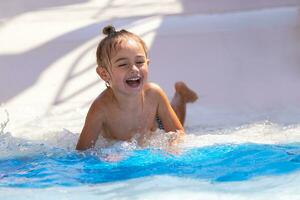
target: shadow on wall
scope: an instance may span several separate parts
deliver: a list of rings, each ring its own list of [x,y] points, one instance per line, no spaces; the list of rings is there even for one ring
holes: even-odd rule
[[[6,1],[6,0],[0,2],[0,19],[8,19],[27,12],[32,11],[42,10],[42,9],[60,6],[64,6],[69,5],[83,3],[89,1],[87,0],[62,0],[58,1],[54,0],[13,0]]]
[[[177,80],[183,80],[195,87],[197,91],[202,97],[211,92],[210,96],[213,100],[217,100],[221,97],[228,97],[232,94],[236,94],[242,86],[231,81],[232,73],[238,73],[240,69],[238,66],[242,63],[237,63],[240,58],[235,59],[235,52],[241,51],[240,46],[236,46],[232,47],[231,52],[227,50],[228,45],[232,45],[231,41],[234,41],[237,36],[239,36],[239,32],[231,35],[226,34],[220,35],[214,33],[198,34],[182,34],[174,32],[170,32],[169,28],[174,26],[179,22],[171,18],[177,15],[170,16],[166,16],[158,30],[152,47],[150,50],[151,62],[150,71],[151,69],[150,78],[164,86],[170,87]],[[94,38],[99,36],[99,28],[113,22],[110,20],[89,25],[78,29],[60,36],[43,45],[22,54],[10,55],[0,55],[0,61],[1,65],[0,72],[2,84],[0,86],[1,95],[0,102],[5,102],[22,92],[34,84],[44,70],[52,64],[86,42]],[[211,10],[231,10],[238,9],[241,3],[237,0],[221,9],[217,1],[205,0],[198,1],[192,0],[182,1],[183,13],[178,14],[178,17],[185,13],[195,12],[199,13]],[[30,9],[39,9],[67,4],[85,2],[77,0],[64,0],[59,2],[53,1],[40,2]],[[131,23],[150,16],[143,16],[139,17],[131,17],[119,19],[115,19],[114,22],[124,22],[118,25],[127,28]],[[268,0],[269,4],[263,4],[273,7],[293,5],[298,1],[289,1],[282,5],[278,0],[271,4],[271,0]],[[77,92],[65,99],[60,99],[59,97],[65,85],[62,85],[53,103],[58,104],[73,97]],[[80,57],[74,59],[75,61],[63,84],[67,84],[68,80],[74,78],[71,73]],[[231,62],[238,68],[225,68],[226,58],[228,62],[228,57],[232,58]],[[244,43],[248,41],[247,36],[239,38],[241,45],[248,45],[252,43]],[[281,32],[274,32],[274,37],[284,37]],[[191,26],[186,28],[192,28],[199,25],[196,19]],[[75,39],[71,42],[61,43],[71,38],[83,38],[79,40]],[[79,93],[92,85],[87,85],[77,91]],[[255,9],[249,2],[247,9]],[[26,4],[33,4],[34,0],[28,0]],[[218,80],[211,85],[212,79]],[[87,70],[92,68],[92,66],[86,66]],[[15,15],[22,12],[16,10]],[[271,42],[272,38],[269,38],[266,42]],[[218,87],[220,86],[228,91],[222,90]],[[18,1],[13,0],[10,5]],[[285,85],[279,85],[283,89]],[[293,49],[295,45],[291,45]],[[295,63],[299,63],[296,59]],[[286,43],[289,45],[290,41]]]
[[[126,17],[128,18],[109,19],[108,21],[99,21],[99,23],[95,23],[64,34],[42,45],[23,53],[17,54],[4,54],[0,55],[0,63],[1,65],[0,70],[1,82],[5,84],[0,84],[0,89],[1,93],[0,98],[0,102],[6,102],[19,94],[28,88],[35,84],[42,72],[55,62],[86,42],[94,38],[99,36],[99,29],[112,22],[113,21],[120,26],[125,27],[129,26],[131,22],[134,22],[148,17],[153,15],[133,16]],[[76,0],[50,1],[46,0],[37,2],[34,0],[30,0],[26,1],[26,5],[17,5],[17,0],[8,1],[1,2],[1,10],[7,8],[7,12],[1,12],[0,16],[7,13],[6,17],[14,16],[28,11],[42,9],[51,7],[86,2],[82,0]],[[58,92],[56,99],[54,99],[53,104],[58,104],[71,98],[77,94],[70,95],[69,97],[62,99],[59,97],[66,85],[62,85]],[[101,12],[112,9],[114,6],[114,1],[108,1],[105,6],[101,8],[95,17],[100,18]],[[74,64],[67,75],[64,84],[67,84],[68,80],[75,77],[71,75],[77,60],[81,58],[74,58]],[[81,89],[83,90],[91,86],[90,84]],[[126,5],[134,9],[135,5]],[[87,66],[86,69],[91,69],[93,66]],[[145,6],[151,6],[148,2]],[[144,5],[138,5],[141,7]],[[78,90],[79,93],[82,90]],[[74,76],[79,76],[78,74]]]
[[[54,63],[85,43],[99,36],[99,30],[112,22],[110,21],[103,21],[98,23],[94,23],[64,34],[44,44],[24,53],[18,54],[0,55],[0,60],[1,66],[0,68],[1,82],[5,84],[0,84],[0,89],[1,93],[0,98],[0,102],[6,102],[8,101],[36,83],[42,72]],[[96,48],[98,41],[97,41],[82,52],[80,56],[73,58],[74,60],[70,69],[65,76],[65,79],[55,95],[55,99],[53,99],[53,105],[57,105],[67,101],[78,95],[99,82],[99,81],[88,83],[83,83],[82,88],[76,88],[76,91],[66,97],[61,97],[69,81],[73,80],[90,70],[94,70],[95,65],[90,65],[84,66],[84,69],[78,72],[75,72],[82,57],[89,51]],[[119,20],[115,20],[116,27],[129,27],[137,21],[147,17],[143,17],[123,18]],[[95,60],[91,61],[96,63],[96,57]]]
[[[8,100],[34,84],[40,75],[46,68],[59,59],[67,54],[71,51],[78,47],[92,38],[98,36],[98,31],[99,24],[92,24],[74,31],[67,33],[56,38],[47,43],[40,46],[31,50],[21,54],[11,55],[0,55],[0,60],[1,66],[0,70],[1,78],[1,82],[6,83],[0,85],[1,95],[1,102],[9,101]],[[62,41],[84,34],[86,39],[79,40],[75,40],[71,42],[64,42]]]
[[[0,103],[9,101],[12,98],[16,96],[31,86],[35,84],[41,73],[53,63],[62,58],[70,52],[90,40],[99,36],[99,28],[110,22],[100,22],[85,26],[57,37],[42,45],[23,53],[17,54],[0,54],[0,76],[2,84],[0,84]],[[19,1],[17,0],[10,1],[5,1],[0,3],[1,9],[7,8],[7,12],[1,12],[0,16],[7,14],[5,17],[12,17],[21,13],[36,10],[52,7],[86,2],[86,0],[73,0],[51,1],[46,0],[40,1],[32,0],[24,1],[21,5],[17,5]],[[61,88],[58,92],[57,97],[53,102],[55,104],[60,102],[59,96],[65,86],[61,86]],[[106,4],[106,7],[100,9],[100,12],[110,7],[112,1]],[[75,78],[68,74],[67,74],[67,78]],[[74,68],[73,66],[69,72],[70,74]],[[76,65],[76,58],[75,59],[74,66]],[[91,66],[87,66],[87,68],[91,68]],[[74,75],[79,77],[79,74]],[[68,82],[66,79],[64,83]],[[72,42],[69,42],[71,38]],[[77,60],[80,60],[79,56]]]

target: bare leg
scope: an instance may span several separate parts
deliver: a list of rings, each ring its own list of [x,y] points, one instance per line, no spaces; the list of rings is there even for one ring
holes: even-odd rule
[[[175,89],[176,91],[173,98],[171,102],[172,107],[177,115],[182,125],[184,125],[185,118],[186,112],[186,104],[189,103],[195,102],[198,98],[197,94],[195,92],[188,88],[186,84],[182,82],[176,82],[175,85]]]

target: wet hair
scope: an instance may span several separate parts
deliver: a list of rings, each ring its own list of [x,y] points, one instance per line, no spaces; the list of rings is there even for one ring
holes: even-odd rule
[[[134,40],[141,45],[145,53],[145,54],[147,58],[148,51],[145,43],[140,37],[133,33],[123,29],[119,31],[116,31],[115,27],[111,25],[107,25],[109,26],[104,27],[102,33],[107,36],[106,37],[102,39],[98,45],[96,53],[97,63],[99,67],[103,67],[107,69],[110,64],[111,66],[111,62],[110,62],[112,54],[120,49],[124,41],[127,41],[128,39],[132,39]]]

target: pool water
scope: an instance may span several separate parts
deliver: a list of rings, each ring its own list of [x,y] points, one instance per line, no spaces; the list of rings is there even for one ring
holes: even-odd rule
[[[299,188],[300,180],[300,111],[274,112],[265,114],[259,113],[243,115],[239,113],[224,113],[217,114],[213,111],[199,108],[193,110],[187,120],[186,135],[179,145],[171,148],[167,147],[167,141],[172,134],[156,132],[142,148],[134,141],[109,143],[100,139],[95,148],[84,152],[75,151],[75,147],[86,111],[78,110],[66,112],[60,110],[42,117],[30,117],[31,121],[15,120],[12,114],[28,116],[21,107],[20,112],[15,111],[9,113],[12,117],[7,124],[6,114],[0,115],[5,118],[0,120],[0,198],[5,200],[64,199],[78,200],[87,199],[156,199],[160,198],[176,200],[186,199],[233,200],[253,199],[260,200],[271,199],[300,199],[300,192]]]
[[[180,150],[176,154],[153,148],[120,151],[112,155],[118,159],[114,161],[108,161],[106,157],[111,155],[105,155],[100,150],[93,150],[82,153],[74,151],[68,151],[57,148],[43,149],[39,152],[14,157],[4,158],[0,159],[0,187],[43,188],[57,186],[78,186],[114,182],[159,175],[163,175],[195,179],[206,180],[210,182],[228,182],[248,180],[255,177],[266,176],[273,176],[290,173],[300,170],[300,143],[293,144],[267,145],[247,143],[248,144],[231,144],[215,145],[197,148],[189,148]]]

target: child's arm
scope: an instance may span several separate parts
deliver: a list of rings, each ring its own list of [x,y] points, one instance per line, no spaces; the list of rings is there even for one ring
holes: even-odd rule
[[[175,132],[179,132],[180,134],[184,134],[184,129],[178,118],[169,101],[166,95],[162,89],[158,86],[155,86],[155,90],[157,91],[158,97],[158,116],[160,120],[161,120],[165,131],[168,132],[172,131]]]
[[[78,141],[76,148],[76,150],[85,150],[93,147],[95,144],[102,129],[103,119],[102,112],[97,109],[97,106],[93,103],[87,115],[84,126]]]

